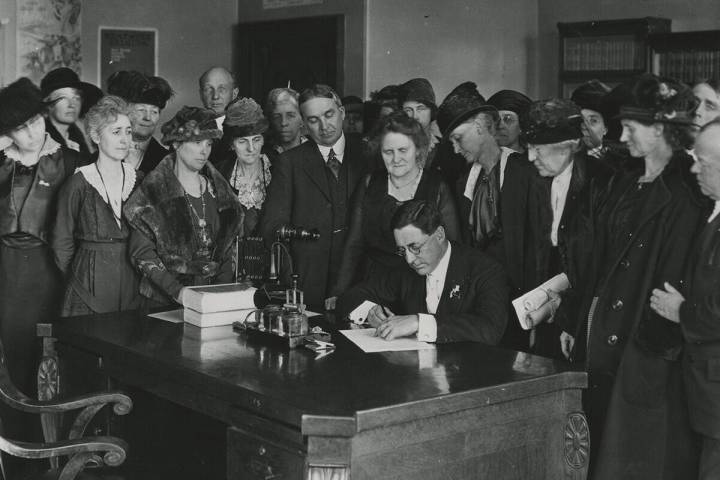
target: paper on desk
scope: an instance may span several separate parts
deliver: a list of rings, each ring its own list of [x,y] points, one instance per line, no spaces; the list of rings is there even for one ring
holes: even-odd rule
[[[412,338],[402,338],[391,340],[386,340],[381,337],[375,337],[375,328],[369,328],[365,329],[341,330],[339,331],[366,353],[370,353],[388,351],[407,351],[416,350],[435,349],[434,345],[429,343],[416,340]]]
[[[184,309],[181,309],[159,312],[151,314],[148,314],[148,316],[173,323],[183,323],[184,319],[183,315]]]
[[[570,288],[569,279],[565,273],[561,273],[551,278],[539,286],[512,301],[512,303],[522,328],[527,330],[532,328],[549,316],[551,311],[550,302],[550,298],[547,292],[551,290],[557,293],[561,293]],[[534,311],[535,315],[531,315]]]

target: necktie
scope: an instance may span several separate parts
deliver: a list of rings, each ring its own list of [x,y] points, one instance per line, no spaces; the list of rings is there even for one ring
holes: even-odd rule
[[[327,166],[333,174],[336,180],[338,179],[340,169],[341,165],[333,149],[329,151],[327,162]]]
[[[488,241],[492,239],[497,235],[499,227],[498,223],[498,203],[500,194],[499,183],[499,169],[500,162],[498,162],[489,173],[482,171],[477,181],[475,192],[470,211],[469,220],[473,236],[474,244],[483,247],[487,246]]]

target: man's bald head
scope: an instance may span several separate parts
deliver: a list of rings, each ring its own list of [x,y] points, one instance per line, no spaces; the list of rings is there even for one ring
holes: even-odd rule
[[[237,97],[238,93],[234,78],[231,72],[222,67],[212,67],[201,75],[199,82],[200,95],[204,106],[215,111],[219,115],[223,114],[228,104]]]

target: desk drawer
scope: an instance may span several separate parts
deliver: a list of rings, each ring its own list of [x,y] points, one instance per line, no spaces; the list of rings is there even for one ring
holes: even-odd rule
[[[305,467],[305,452],[296,446],[268,440],[235,427],[230,427],[227,434],[227,444],[228,480],[239,480],[299,480],[303,478]]]

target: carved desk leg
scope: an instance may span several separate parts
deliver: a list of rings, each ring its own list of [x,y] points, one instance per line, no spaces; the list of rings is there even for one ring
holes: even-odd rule
[[[344,465],[317,465],[309,464],[308,469],[307,480],[349,480],[349,468]]]
[[[38,399],[42,401],[54,400],[58,397],[60,384],[58,358],[57,352],[55,348],[56,339],[52,337],[52,324],[37,324],[37,335],[42,338],[43,347],[42,355],[38,369],[37,381],[38,383]],[[57,441],[62,418],[61,414],[41,414],[41,423],[45,442],[53,442]],[[58,468],[58,459],[53,457],[50,461],[53,468]]]
[[[585,480],[587,477],[590,443],[590,437],[588,425],[584,414],[579,412],[568,414],[564,432],[565,478],[569,480]]]

